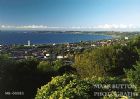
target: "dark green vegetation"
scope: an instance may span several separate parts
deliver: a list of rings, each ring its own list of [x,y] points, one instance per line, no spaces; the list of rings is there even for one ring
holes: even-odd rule
[[[59,76],[55,78],[51,79],[53,80],[47,84],[39,89],[38,90],[36,97],[36,99],[64,99],[68,98],[73,99],[102,99],[100,98],[107,99],[115,99],[119,98],[118,93],[119,92],[131,92],[134,94],[133,95],[129,97],[138,98],[134,96],[136,96],[139,94],[140,84],[139,86],[140,79],[140,75],[139,77],[140,71],[140,67],[139,63],[140,59],[140,37],[136,37],[131,40],[127,43],[122,45],[120,44],[114,45],[112,46],[100,47],[93,49],[85,51],[82,53],[76,55],[75,57],[75,61],[73,67],[76,68],[78,76],[72,75],[67,75]],[[126,84],[127,86],[132,85],[133,87],[126,89],[128,88],[117,88],[115,89],[111,87],[95,88],[96,83],[97,84]],[[94,92],[111,92],[106,96],[96,96]],[[129,96],[128,94],[124,94],[126,95],[121,95],[122,97]]]
[[[77,70],[79,74],[83,77],[92,77],[93,75],[100,76],[116,76],[123,75],[124,73],[123,69],[125,68],[128,69],[133,67],[131,66],[137,63],[135,62],[139,60],[139,55],[137,46],[134,46],[134,44],[129,44],[125,45],[118,45],[112,46],[100,47],[90,51],[87,51],[81,54],[75,56],[75,62],[74,66]]]
[[[4,54],[5,55],[0,55],[0,99],[29,99],[34,98],[38,88],[50,81],[53,76],[61,75],[66,72],[65,69],[69,66],[63,66],[61,60],[57,60],[52,63],[50,63],[47,61],[40,61],[36,59],[30,58],[32,59],[20,60],[16,60],[16,61],[9,58],[9,56]],[[14,93],[15,94],[8,95],[5,93],[8,92]],[[22,92],[22,95],[19,94],[19,95],[14,92]]]
[[[110,91],[110,96],[112,93],[112,96],[102,97],[102,98],[107,99],[115,99],[111,97],[119,98],[119,96],[117,97],[115,97],[115,93],[116,91],[127,92],[134,92],[135,88],[123,88],[125,89],[118,88],[120,89],[115,88],[111,88],[111,87],[114,83],[117,84],[128,84],[130,83],[126,80],[121,80],[117,78],[110,77],[106,77],[102,78],[102,77],[99,78],[95,77],[88,79],[80,79],[78,76],[74,75],[66,75],[66,74],[62,76],[58,76],[52,79],[53,80],[46,85],[42,87],[38,91],[35,99],[100,99],[101,97],[98,96],[98,92],[106,92]],[[104,85],[101,87],[103,88],[99,88],[100,84]]]
[[[110,46],[102,47],[97,47],[93,49],[86,50],[80,53],[75,55],[75,58],[73,66],[67,66],[63,65],[63,60],[49,61],[40,61],[36,59],[32,58],[24,60],[20,60],[16,61],[9,58],[8,55],[0,55],[0,86],[1,94],[0,99],[12,99],[11,96],[14,99],[30,99],[35,97],[37,99],[64,99],[68,98],[73,99],[97,99],[99,98],[110,99],[115,96],[117,91],[125,91],[130,92],[128,91],[136,92],[134,91],[140,92],[140,83],[139,85],[140,79],[140,37],[136,37],[131,40],[125,44],[119,44]],[[94,86],[97,84],[132,84],[136,85],[136,88],[131,88],[113,89],[109,87],[97,88]],[[12,96],[14,95],[6,96],[4,95],[5,91],[23,91],[25,95],[17,96]],[[99,97],[95,96],[94,92],[103,92],[109,91],[110,92],[109,96],[103,97]],[[41,89],[36,90],[41,87]]]

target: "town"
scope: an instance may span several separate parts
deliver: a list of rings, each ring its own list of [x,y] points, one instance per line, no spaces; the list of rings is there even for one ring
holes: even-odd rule
[[[79,54],[85,51],[86,50],[88,50],[103,46],[109,46],[118,44],[125,45],[126,45],[127,42],[129,38],[127,37],[123,37],[125,38],[117,38],[105,40],[93,41],[82,41],[75,43],[71,43],[55,44],[32,44],[30,40],[28,40],[26,45],[14,45],[16,44],[10,45],[0,45],[0,54],[6,54],[12,59],[17,60],[21,60],[31,58],[35,58],[39,60],[45,60],[52,61],[59,60],[63,60],[63,64],[66,65],[72,65],[73,61],[74,63],[74,58],[76,54]]]

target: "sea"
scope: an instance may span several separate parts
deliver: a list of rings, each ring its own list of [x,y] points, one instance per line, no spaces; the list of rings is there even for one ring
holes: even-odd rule
[[[48,33],[48,31],[44,32],[26,31],[27,32],[23,31],[0,31],[0,45],[5,44],[27,44],[27,41],[30,40],[31,44],[50,44],[57,43],[55,44],[64,43],[73,43],[83,41],[94,41],[108,39],[112,39],[112,36],[104,35],[99,35],[83,33],[82,34],[80,33],[75,33],[59,32],[53,32],[49,31]]]

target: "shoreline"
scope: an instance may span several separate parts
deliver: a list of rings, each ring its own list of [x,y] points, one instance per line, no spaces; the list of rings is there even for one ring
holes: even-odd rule
[[[37,32],[35,32],[35,36],[33,32],[29,32],[29,34],[24,32],[21,33],[21,34],[18,32],[13,32],[13,35],[12,32],[8,32],[6,35],[6,32],[3,32],[3,34],[0,34],[1,35],[2,35],[0,39],[1,42],[0,45],[22,45],[27,44],[27,41],[31,41],[31,44],[40,45],[46,44],[45,45],[55,44],[53,43],[58,44],[74,43],[78,43],[82,42],[80,41],[85,42],[89,41],[92,42],[100,40],[109,39],[115,38],[113,36],[109,35],[94,34],[90,33],[91,34],[87,33],[70,33],[60,32],[56,33],[52,32],[51,34],[51,32],[45,33],[45,34],[41,32],[41,34]],[[18,34],[18,35],[15,34],[19,33]]]

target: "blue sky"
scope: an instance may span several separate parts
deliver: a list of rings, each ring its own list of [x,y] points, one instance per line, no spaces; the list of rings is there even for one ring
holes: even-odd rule
[[[75,30],[73,29],[98,30],[122,30],[120,29],[127,30],[139,30],[140,24],[140,0],[0,0],[0,28],[5,29],[32,29],[30,28],[37,29],[64,29],[68,29]]]

